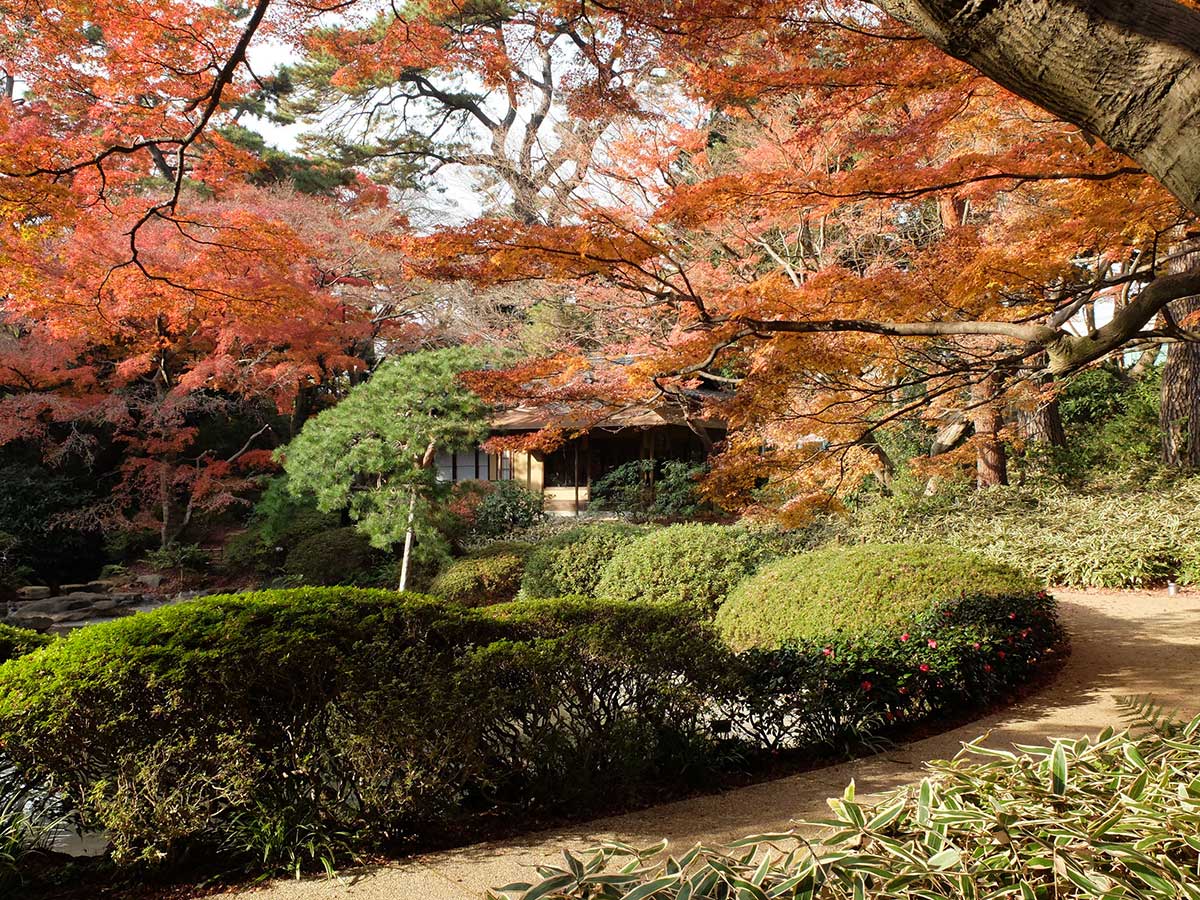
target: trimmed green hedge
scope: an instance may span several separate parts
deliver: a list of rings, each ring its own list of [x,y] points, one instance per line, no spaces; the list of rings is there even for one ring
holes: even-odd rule
[[[53,642],[53,637],[28,629],[0,623],[0,663],[28,654]]]
[[[531,598],[546,598],[564,596],[594,596],[604,568],[620,548],[647,534],[647,529],[620,523],[599,523],[581,526],[562,532],[539,543],[530,555],[527,562],[521,588],[522,595]]]
[[[720,609],[715,626],[737,652],[738,699],[733,730],[760,746],[777,747],[822,743],[831,744],[891,723],[916,721],[1002,699],[1031,677],[1044,658],[1064,640],[1053,600],[1024,575],[999,564],[939,546],[875,545],[822,550],[772,563],[740,585]]]
[[[740,584],[721,607],[716,622],[723,636],[736,648],[776,646],[795,640],[828,638],[838,635],[853,637],[910,626],[941,603],[963,597],[999,600],[1033,596],[1039,589],[1038,583],[1007,565],[940,545],[876,544],[820,550],[773,562]]]
[[[678,609],[578,600],[546,601],[473,610],[419,596],[343,588],[265,592],[206,598],[79,630],[43,649],[0,666],[0,746],[22,773],[62,791],[84,825],[109,829],[119,863],[170,861],[189,851],[216,853],[270,868],[313,864],[345,847],[370,847],[447,827],[497,806],[548,812],[678,787],[713,770],[703,710],[723,651],[709,630]]]
[[[902,635],[848,637],[840,633],[734,653],[694,605],[584,599],[525,600],[475,608],[411,594],[349,588],[308,588],[205,598],[82,629],[0,667],[0,746],[23,778],[50,788],[85,826],[108,829],[118,863],[154,863],[209,855],[264,870],[297,869],[345,860],[350,852],[470,830],[471,822],[580,812],[661,797],[719,781],[731,768],[751,769],[764,754],[784,748],[844,747],[895,723],[940,717],[1001,699],[1034,670],[1060,636],[1050,597],[963,599],[933,605]]]
[[[467,555],[449,564],[431,583],[429,592],[446,600],[468,606],[492,605],[512,600],[520,589],[527,558],[532,549],[531,545],[518,542],[497,542]]]
[[[768,555],[763,543],[755,533],[743,528],[700,524],[683,524],[660,529],[618,549],[603,570],[597,589],[597,596],[612,600],[687,603],[706,615],[713,615],[727,594]]]

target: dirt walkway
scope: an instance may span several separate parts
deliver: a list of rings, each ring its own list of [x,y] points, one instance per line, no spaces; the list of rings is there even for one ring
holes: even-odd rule
[[[990,730],[992,745],[1042,742],[1046,737],[1086,735],[1120,723],[1113,698],[1125,694],[1151,693],[1163,704],[1193,713],[1200,710],[1200,591],[1169,598],[1165,591],[1113,593],[1058,591],[1064,619],[1073,637],[1073,655],[1054,683],[1015,707],[965,727],[871,757],[721,794],[691,799],[504,842],[484,844],[418,857],[361,873],[344,873],[340,879],[277,883],[261,889],[224,895],[225,900],[478,900],[485,889],[529,877],[531,865],[558,859],[563,845],[579,851],[611,837],[646,846],[664,837],[679,849],[701,841],[718,843],[751,833],[786,829],[793,819],[818,818],[828,812],[823,801],[854,777],[861,794],[885,790],[920,778],[923,760],[952,757],[962,743]]]

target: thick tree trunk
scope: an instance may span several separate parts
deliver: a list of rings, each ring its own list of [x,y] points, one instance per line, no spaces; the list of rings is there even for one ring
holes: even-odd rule
[[[1189,470],[1200,469],[1200,345],[1193,343],[1169,344],[1162,377],[1160,421],[1163,435],[1162,452],[1163,463],[1170,467]],[[1176,323],[1182,322],[1187,316],[1200,311],[1200,295],[1180,299],[1169,304],[1167,309]],[[1185,270],[1200,267],[1200,246],[1193,251],[1169,264],[1172,270]]]
[[[1200,11],[1171,0],[873,0],[876,5],[915,28],[939,48],[971,65],[1010,90],[1103,139],[1110,146],[1136,160],[1192,211],[1200,213]]]
[[[1002,410],[997,402],[998,386],[995,376],[989,376],[979,383],[973,391],[974,408],[972,413],[974,423],[977,454],[977,488],[984,488],[1008,484],[1007,459],[1005,447],[999,436],[1003,423]]]
[[[1020,424],[1023,435],[1026,439],[1056,447],[1066,447],[1066,437],[1057,399],[1052,399],[1032,410],[1020,413]]]

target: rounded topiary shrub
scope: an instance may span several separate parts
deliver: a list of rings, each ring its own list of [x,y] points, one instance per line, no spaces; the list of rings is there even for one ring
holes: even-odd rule
[[[526,560],[531,550],[531,545],[519,542],[496,542],[452,562],[437,575],[429,589],[429,593],[446,600],[469,606],[483,606],[506,602],[513,599],[520,588]]]
[[[354,584],[368,576],[371,569],[380,559],[381,554],[371,546],[368,539],[351,526],[314,533],[296,543],[288,552],[283,568],[284,576],[305,585],[329,586],[343,584]]]
[[[686,603],[706,615],[713,614],[731,590],[763,559],[764,549],[753,533],[743,528],[700,524],[682,524],[661,529],[619,548],[604,568],[597,589],[597,596],[607,599]]]
[[[906,626],[951,602],[969,598],[981,601],[1031,597],[1039,591],[1035,581],[1009,566],[941,545],[882,544],[832,548],[775,561],[738,586],[721,607],[716,620],[721,634],[734,648],[778,646],[796,640],[823,640],[839,635],[847,637],[883,632]]]
[[[1038,671],[1063,640],[1053,600],[1031,579],[1010,567],[939,545],[862,545],[821,550],[767,564],[735,589],[717,614],[716,629],[737,654],[738,712],[733,726],[763,746],[832,745],[896,724],[958,714],[1007,698]]]
[[[647,534],[647,529],[621,523],[599,523],[574,528],[556,535],[538,544],[528,558],[521,587],[523,596],[531,598],[545,598],[565,596],[595,596],[602,572],[618,549]]]

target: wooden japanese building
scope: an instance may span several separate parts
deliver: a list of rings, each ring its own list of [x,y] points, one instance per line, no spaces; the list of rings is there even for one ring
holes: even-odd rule
[[[568,432],[583,432],[550,452],[516,450],[491,453],[481,450],[438,454],[438,477],[445,481],[482,480],[514,480],[543,495],[547,514],[574,516],[587,509],[594,481],[621,465],[633,461],[687,460],[702,463],[716,441],[724,437],[725,423],[709,420],[686,419],[677,406],[635,406],[609,411],[554,404],[536,407],[520,407],[500,413],[491,423],[494,436],[529,435],[549,427]]]

